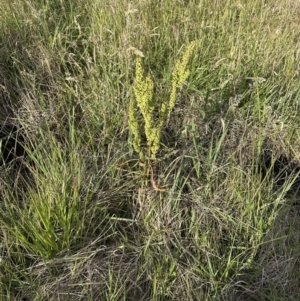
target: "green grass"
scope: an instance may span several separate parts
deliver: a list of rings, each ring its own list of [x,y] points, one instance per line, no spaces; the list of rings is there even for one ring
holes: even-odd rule
[[[80,300],[99,301],[136,300],[167,301],[171,300],[264,301],[295,300],[299,297],[300,209],[297,189],[300,168],[299,51],[299,5],[294,0],[260,1],[174,0],[158,1],[96,0],[74,1],[44,0],[38,1],[0,0],[0,132],[1,136],[0,211],[0,300]],[[136,57],[141,56],[145,71],[154,82],[154,99],[157,104],[168,102],[172,87],[172,71],[191,41],[196,41],[195,50],[187,66],[190,75],[177,95],[175,106],[161,131],[161,142],[156,161],[152,160],[153,176],[159,187],[167,187],[165,192],[154,190],[132,146],[133,138],[128,125],[129,101],[134,95]],[[22,145],[28,154],[5,163],[5,139],[2,134],[3,125],[17,126],[23,136]]]

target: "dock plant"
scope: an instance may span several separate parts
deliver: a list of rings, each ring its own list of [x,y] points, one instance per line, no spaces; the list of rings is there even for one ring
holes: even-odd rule
[[[179,90],[187,79],[190,73],[187,67],[188,62],[194,51],[196,43],[193,40],[188,46],[183,54],[182,58],[178,60],[172,73],[171,88],[171,92],[169,98],[163,99],[154,94],[154,85],[153,81],[149,75],[145,76],[141,57],[136,58],[135,75],[135,83],[133,86],[134,97],[131,98],[129,106],[129,127],[133,135],[133,140],[132,144],[134,149],[139,155],[139,157],[142,162],[146,159],[148,163],[147,165],[141,164],[152,170],[150,167],[150,160],[156,160],[158,150],[160,149],[160,141],[162,129],[166,121],[170,116],[176,102],[176,96]],[[146,153],[145,152],[142,145],[142,135],[145,135],[147,144]],[[141,118],[143,126],[140,126],[140,122]]]

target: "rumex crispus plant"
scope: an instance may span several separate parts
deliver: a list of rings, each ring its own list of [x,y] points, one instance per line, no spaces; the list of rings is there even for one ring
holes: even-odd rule
[[[141,161],[147,160],[148,164],[144,165],[148,171],[150,170],[152,175],[152,169],[150,164],[150,160],[155,160],[158,151],[160,147],[160,140],[162,128],[174,107],[175,105],[177,92],[182,86],[191,72],[187,68],[188,62],[195,48],[196,43],[194,41],[189,44],[182,57],[176,62],[174,70],[172,73],[171,92],[169,98],[163,99],[154,96],[154,87],[153,80],[148,76],[144,77],[144,71],[141,57],[137,57],[136,64],[135,83],[133,87],[134,97],[131,98],[129,106],[129,126],[133,136],[133,148],[139,155]],[[145,134],[147,145],[146,154],[142,146],[142,134]],[[143,123],[142,128],[140,125],[141,118]],[[141,133],[143,129],[145,133]]]

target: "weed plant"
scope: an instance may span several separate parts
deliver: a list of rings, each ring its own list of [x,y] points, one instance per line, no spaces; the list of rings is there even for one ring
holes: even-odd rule
[[[25,155],[4,159],[3,138],[0,143],[0,300],[40,301],[45,300],[128,300],[174,301],[191,300],[241,301],[248,300],[299,300],[300,211],[298,190],[300,166],[299,129],[299,33],[299,5],[293,0],[252,1],[240,0],[217,1],[193,0],[138,1],[116,0],[43,1],[0,0],[0,128],[15,127],[22,133],[22,141],[18,141],[18,136],[10,137],[10,145],[22,145]],[[144,111],[141,100],[146,95],[148,109]]]

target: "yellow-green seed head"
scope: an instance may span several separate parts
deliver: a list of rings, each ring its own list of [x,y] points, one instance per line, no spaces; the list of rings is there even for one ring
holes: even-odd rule
[[[142,65],[141,57],[136,58],[136,63],[135,84],[133,88],[135,99],[130,101],[129,108],[129,125],[134,137],[133,146],[136,152],[138,152],[141,158],[144,156],[141,148],[141,139],[140,126],[138,120],[138,116],[136,112],[136,106],[139,110],[139,114],[143,117],[144,125],[144,131],[147,141],[148,152],[153,160],[155,158],[160,146],[160,138],[163,125],[167,117],[175,106],[177,90],[180,89],[190,74],[190,70],[186,70],[188,62],[195,48],[195,42],[192,42],[187,48],[182,57],[182,59],[177,61],[172,76],[170,99],[162,99],[160,103],[156,104],[153,100],[153,93],[154,87],[152,79],[148,76],[144,78],[144,71]],[[157,121],[153,115],[155,109],[155,105],[157,105],[156,109],[158,110],[158,119]]]

